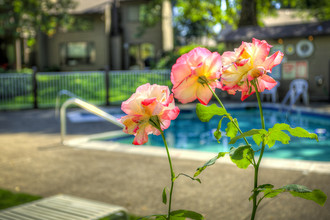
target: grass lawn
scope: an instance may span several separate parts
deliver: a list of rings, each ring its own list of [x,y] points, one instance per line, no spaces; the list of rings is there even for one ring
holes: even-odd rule
[[[2,189],[0,189],[0,209],[5,209],[14,206],[22,204],[36,200],[40,199],[43,197],[31,195],[23,193],[14,193],[10,191]]]
[[[43,197],[32,195],[31,195],[24,193],[16,193],[7,190],[1,189],[0,190],[0,209],[4,209],[22,204],[34,201],[42,198]],[[137,220],[139,217],[134,216],[129,214],[130,220]],[[113,218],[107,217],[103,218],[99,220],[110,220]]]

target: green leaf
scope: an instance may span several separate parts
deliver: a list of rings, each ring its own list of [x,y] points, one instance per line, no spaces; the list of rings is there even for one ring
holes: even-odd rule
[[[220,143],[219,139],[220,139],[222,135],[220,130],[216,130],[214,133],[214,137],[215,137],[218,143]]]
[[[311,200],[322,206],[323,206],[327,198],[327,196],[322,191],[318,189],[312,190],[308,188],[305,186],[295,184],[291,184],[282,187],[278,189],[264,188],[266,189],[260,190],[264,193],[264,197],[268,198],[272,198],[283,192],[290,192],[290,194],[296,197],[299,197],[304,199]]]
[[[185,217],[177,216],[170,216],[169,220],[185,220],[186,218]]]
[[[256,189],[252,190],[253,194],[249,197],[249,201],[251,201],[253,198],[255,190],[257,193],[256,195],[257,197],[260,192],[264,192],[268,190],[268,191],[272,189],[273,188],[275,187],[271,184],[262,184],[264,185],[259,185]]]
[[[181,173],[177,175],[176,178],[176,179],[180,176],[182,175],[191,179],[191,180],[198,181],[200,184],[201,182],[202,181],[198,178],[194,178],[186,174],[182,173]]]
[[[261,143],[263,139],[264,134],[256,134],[252,136],[253,139],[256,144],[256,145],[260,146]]]
[[[219,141],[222,135],[221,130],[220,132],[222,121],[226,116],[223,116],[220,120],[217,127],[216,131],[214,132],[214,136],[216,139],[219,144],[221,142]]]
[[[256,188],[259,190],[267,189],[272,188],[270,189],[274,188],[274,185],[270,184],[262,184],[264,185],[260,185]]]
[[[226,135],[232,139],[233,138],[237,135],[238,129],[236,127],[234,123],[238,124],[237,123],[237,119],[233,119],[233,123],[231,120],[227,125],[226,131]]]
[[[325,193],[318,189],[312,190],[309,189],[305,186],[295,184],[292,184],[281,187],[284,189],[284,190],[290,192],[290,194],[296,197],[299,197],[304,199],[311,200],[315,202],[321,206],[323,206],[327,198],[327,197],[325,194]]]
[[[287,190],[285,191],[291,191],[301,193],[306,193],[311,192],[313,191],[309,189],[305,186],[296,184],[291,184],[287,185],[280,188]]]
[[[303,138],[309,138],[314,139],[318,141],[318,138],[316,134],[314,133],[310,133],[306,130],[300,127],[292,128],[287,124],[283,123],[280,124],[278,123],[274,125],[273,128],[269,129],[269,132],[272,132],[278,130],[285,130],[289,132],[292,136]]]
[[[209,166],[213,165],[216,161],[218,159],[221,157],[224,157],[227,152],[219,152],[218,155],[217,155],[208,161],[202,166],[198,168],[197,169],[197,170],[194,175],[194,177],[198,176],[201,172]]]
[[[223,108],[218,107],[216,104],[213,104],[209,106],[207,106],[203,105],[199,103],[196,106],[196,113],[201,122],[208,122],[213,116],[217,115],[221,116],[222,115],[226,115],[227,113],[225,109]]]
[[[262,129],[254,129],[250,130],[246,132],[244,132],[244,133],[237,136],[233,137],[229,143],[230,144],[235,144],[237,140],[238,140],[245,137],[252,136],[257,134],[266,133],[266,131]]]
[[[291,128],[288,124],[282,123],[281,124],[277,123],[271,128],[268,131],[265,138],[265,144],[267,144],[270,148],[274,145],[276,141],[280,141],[283,144],[288,144],[290,140],[291,139],[289,135],[283,132],[284,131],[288,131],[292,136],[306,138],[310,138],[314,139],[318,141],[318,138],[316,134],[312,133],[310,133],[304,129],[299,127],[293,128]],[[258,145],[259,145],[261,141],[259,136],[253,136],[253,138]]]
[[[166,190],[166,186],[163,190],[162,195],[162,201],[165,205],[167,202],[167,197]]]
[[[169,219],[172,219],[172,217],[182,217],[191,219],[196,220],[202,220],[205,218],[202,215],[196,212],[188,210],[175,210],[170,213],[171,218]]]
[[[274,145],[276,141],[280,141],[283,144],[288,144],[290,140],[291,139],[289,135],[280,130],[275,130],[277,131],[270,131],[270,132],[265,141],[266,141],[265,144],[267,144],[269,147],[270,148]]]
[[[254,155],[254,152],[250,145],[244,145],[246,146],[241,146],[237,148],[233,147],[230,150],[229,154],[232,161],[234,163],[240,168],[245,169],[251,164],[252,159]]]
[[[261,191],[264,192],[265,199],[266,198],[272,198],[285,191],[286,190],[279,188],[281,189],[265,189]]]
[[[166,218],[167,220],[166,215],[148,215],[150,216],[145,216],[137,219],[140,220],[147,220],[151,218],[155,217],[155,220],[166,220]]]
[[[292,128],[288,130],[291,135],[296,137],[307,138],[316,139],[314,140],[319,141],[318,138],[317,134],[313,133],[310,133],[304,129],[300,127],[295,127],[297,128]]]

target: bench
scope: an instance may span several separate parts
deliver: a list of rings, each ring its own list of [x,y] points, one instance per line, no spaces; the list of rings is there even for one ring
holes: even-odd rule
[[[110,220],[111,219],[120,220],[128,220],[129,218],[126,209],[122,207],[108,204],[96,201],[84,199],[67,195],[54,195],[56,196],[49,197],[6,209],[0,211],[0,219],[13,220],[73,220],[94,220],[102,218],[107,216],[111,216]]]

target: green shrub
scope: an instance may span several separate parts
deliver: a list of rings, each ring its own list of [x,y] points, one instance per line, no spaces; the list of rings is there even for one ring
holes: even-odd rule
[[[225,51],[225,45],[222,43],[214,47],[206,47],[202,45],[196,44],[191,44],[183,46],[177,47],[174,51],[170,52],[168,52],[165,54],[163,56],[156,64],[154,68],[155,69],[171,69],[174,64],[179,57],[184,54],[187,53],[193,49],[197,47],[204,47],[208,49],[212,52],[217,52],[221,54]]]

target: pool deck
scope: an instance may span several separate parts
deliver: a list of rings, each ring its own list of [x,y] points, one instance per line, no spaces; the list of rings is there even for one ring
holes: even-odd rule
[[[153,150],[149,151],[141,150],[137,147],[120,147],[113,145],[106,150],[60,146],[60,120],[54,116],[54,110],[26,110],[24,111],[14,111],[0,112],[0,139],[2,156],[0,158],[0,188],[40,195],[46,197],[62,193],[119,205],[128,209],[130,213],[138,215],[147,215],[157,213],[166,213],[166,207],[161,201],[161,192],[165,186],[169,187],[169,170],[165,151]],[[253,171],[251,167],[245,170],[240,169],[228,162],[227,158],[204,171],[200,176],[203,184],[181,177],[176,181],[173,202],[173,209],[189,209],[202,213],[207,220],[229,219],[249,219],[252,202],[247,201],[253,184]],[[274,161],[263,160],[260,172],[259,184],[270,183],[278,187],[293,183],[305,185],[313,189],[322,189],[329,197],[330,193],[330,177],[328,163],[318,163],[306,165],[301,163],[285,164],[274,166]],[[265,199],[259,208],[257,219],[263,220],[294,219],[305,220],[315,219],[322,220],[330,219],[330,204],[328,200],[323,208],[312,202],[298,198],[294,198],[289,194],[283,194],[273,199]],[[181,172],[192,175],[197,167],[201,166],[211,155],[193,152],[186,153],[179,151],[172,151],[174,169],[177,174]],[[72,140],[92,134],[115,130],[115,126],[103,121],[83,123],[68,123],[68,133],[67,140]],[[321,111],[330,112],[330,105],[316,106]]]

